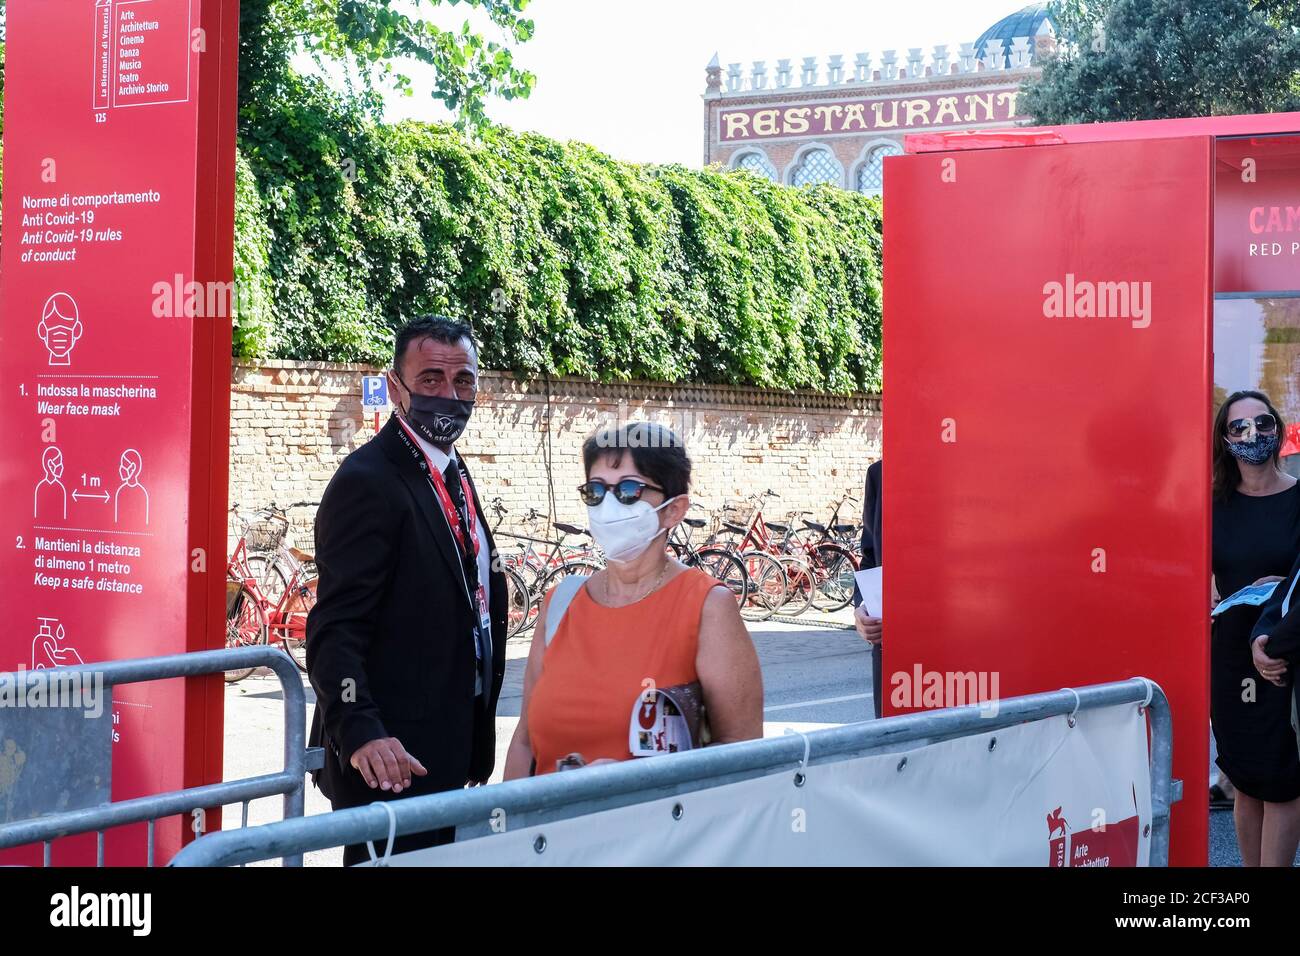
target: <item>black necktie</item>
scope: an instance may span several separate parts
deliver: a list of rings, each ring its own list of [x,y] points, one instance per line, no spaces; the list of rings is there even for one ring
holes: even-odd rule
[[[478,564],[474,548],[475,540],[470,529],[468,519],[469,514],[457,461],[453,459],[444,471],[444,481],[456,510],[461,529],[465,547],[459,550],[466,584],[474,608],[477,622],[478,605],[476,597],[479,587]],[[482,694],[483,674],[480,669],[484,651],[483,638],[476,623],[474,630],[475,653],[481,664],[475,670],[475,696]]]
[[[465,547],[460,550],[467,583],[471,596],[476,592],[478,585],[477,560],[474,549],[474,542],[469,525],[467,506],[461,482],[461,476],[457,462],[452,459],[444,471],[444,481],[457,514]]]

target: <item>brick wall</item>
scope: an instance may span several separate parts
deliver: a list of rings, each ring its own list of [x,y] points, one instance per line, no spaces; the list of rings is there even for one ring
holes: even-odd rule
[[[466,456],[485,501],[499,495],[515,517],[534,507],[547,512],[549,486],[553,486],[558,519],[583,524],[584,510],[574,490],[582,480],[580,443],[599,426],[648,418],[671,426],[683,439],[694,464],[692,498],[710,508],[770,487],[782,496],[767,508],[769,518],[808,508],[823,518],[830,502],[848,489],[860,498],[867,465],[880,456],[881,420],[879,396],[844,397],[732,387],[635,383],[607,385],[571,379],[519,381],[507,373],[483,373],[475,414],[457,448]],[[250,510],[274,501],[282,506],[297,500],[318,500],[343,457],[373,436],[373,416],[362,415],[359,377],[376,371],[366,366],[319,363],[269,362],[256,366],[238,365],[233,373],[230,501]],[[298,543],[311,542],[312,509],[293,511]]]

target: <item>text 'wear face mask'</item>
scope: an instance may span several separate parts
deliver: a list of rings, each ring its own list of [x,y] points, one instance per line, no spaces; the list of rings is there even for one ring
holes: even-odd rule
[[[1279,441],[1278,434],[1259,435],[1252,441],[1234,442],[1227,442],[1227,447],[1230,453],[1239,460],[1254,464],[1261,464],[1269,460],[1278,449]]]
[[[668,529],[659,529],[658,512],[680,496],[674,496],[656,508],[641,499],[630,504],[620,504],[612,493],[607,493],[599,506],[588,506],[588,522],[593,537],[608,561],[619,562],[632,561],[645,551],[659,535]]]

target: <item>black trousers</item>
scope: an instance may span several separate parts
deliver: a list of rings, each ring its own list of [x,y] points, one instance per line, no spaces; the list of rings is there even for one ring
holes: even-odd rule
[[[396,837],[394,841],[394,854],[454,843],[455,827],[449,827],[425,832]],[[344,849],[343,866],[352,866],[370,861],[370,853],[366,843],[346,845]],[[377,859],[384,856],[388,841],[386,837],[375,841],[375,851]]]
[[[332,808],[336,811],[383,802],[403,799],[456,789],[445,782],[441,785],[432,784],[428,778],[413,777],[413,786],[399,794],[366,787],[359,773],[352,771],[344,780],[341,792],[329,796]],[[397,836],[394,841],[393,854],[454,843],[455,827],[449,827],[417,833]],[[345,845],[343,866],[349,866],[370,861],[370,855],[367,843]],[[382,858],[388,842],[386,835],[374,841],[376,857]]]
[[[881,644],[878,642],[872,646],[871,654],[873,677],[873,696],[874,716],[879,719],[882,715],[883,697],[882,651]]]

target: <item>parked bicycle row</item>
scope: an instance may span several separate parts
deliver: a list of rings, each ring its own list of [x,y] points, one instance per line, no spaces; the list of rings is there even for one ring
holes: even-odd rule
[[[811,609],[824,612],[838,611],[851,601],[860,555],[860,525],[840,518],[841,510],[857,500],[847,493],[831,506],[825,522],[814,521],[810,512],[790,512],[783,521],[767,521],[763,509],[780,494],[772,490],[710,510],[700,506],[668,535],[667,550],[686,565],[704,570],[732,590],[745,620],[762,621],[777,615],[797,616]],[[237,504],[230,513],[239,532],[226,569],[226,646],[279,645],[306,672],[306,620],[316,601],[317,573],[313,555],[291,545],[289,510],[319,504],[306,501],[245,512]],[[546,515],[532,507],[509,528],[504,526],[510,513],[499,497],[490,505],[495,517],[493,529],[509,592],[509,636],[531,629],[547,592],[569,574],[591,575],[605,563],[585,528],[561,522],[546,523]],[[229,683],[245,678],[252,670],[226,672]]]
[[[840,520],[841,510],[858,500],[847,493],[831,506],[825,522],[812,521],[810,512],[790,512],[783,522],[766,520],[763,508],[780,494],[771,490],[709,511],[696,503],[691,510],[700,512],[673,528],[667,539],[667,551],[688,566],[700,568],[728,586],[736,598],[745,620],[764,621],[775,615],[796,616],[811,608],[823,612],[837,611],[851,602],[860,555],[861,528],[857,522]],[[516,519],[528,532],[503,527],[510,513],[499,497],[491,505],[495,518],[493,533],[504,566],[509,592],[509,634],[513,636],[532,628],[546,593],[570,574],[589,575],[603,567],[603,558],[585,528],[561,522],[549,524],[554,536],[542,536],[546,515],[534,508]]]

